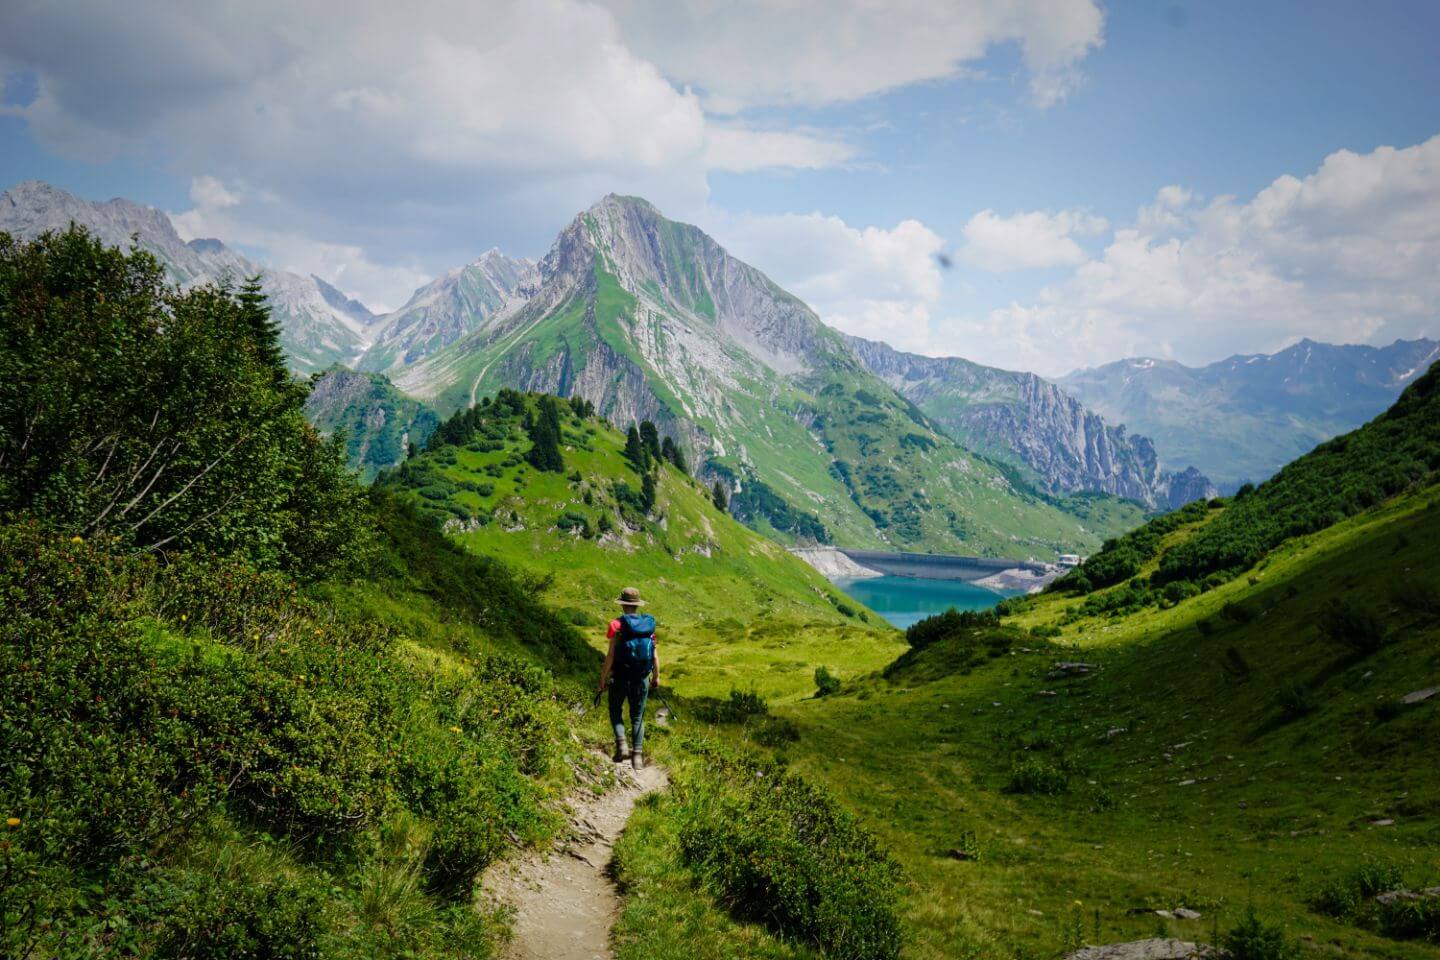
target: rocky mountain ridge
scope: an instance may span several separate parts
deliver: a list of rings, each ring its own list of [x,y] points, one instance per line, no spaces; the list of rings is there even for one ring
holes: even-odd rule
[[[849,336],[848,341],[866,367],[915,405],[964,446],[1021,467],[1041,488],[1058,495],[1074,491],[1099,491],[1136,500],[1151,508],[1174,509],[1191,500],[1216,495],[1213,486],[1193,468],[1180,473],[1165,469],[1150,439],[1113,426],[1057,386],[1033,374],[1000,370],[957,358],[933,358],[903,352],[879,342]]]
[[[1399,341],[1384,347],[1326,344],[1306,339],[1274,354],[1238,355],[1198,368],[1153,358],[1132,358],[1060,377],[1058,384],[1113,423],[1121,423],[1152,438],[1165,460],[1194,464],[1227,490],[1247,481],[1259,482],[1319,443],[1361,425],[1383,411],[1440,356],[1440,342],[1426,339]]]
[[[320,278],[262,267],[212,237],[183,241],[168,215],[161,210],[119,198],[103,202],[88,201],[41,181],[26,181],[0,194],[0,230],[24,239],[44,232],[67,229],[72,222],[85,227],[106,244],[129,249],[137,245],[158,258],[175,284],[189,286],[227,278],[235,284],[258,274],[282,331],[282,345],[295,370],[302,373],[317,372],[336,362],[353,362],[368,345],[376,315]]]

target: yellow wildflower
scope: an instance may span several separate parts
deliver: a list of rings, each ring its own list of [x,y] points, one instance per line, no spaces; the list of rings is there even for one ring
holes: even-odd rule
[[[461,733],[462,731],[460,727],[456,726],[452,726],[448,729],[455,733]]]
[[[180,616],[180,620],[185,623],[188,619],[188,615],[183,613]]]
[[[72,537],[70,542],[75,543],[83,543],[83,538],[77,535]]]
[[[9,817],[6,821],[7,826],[12,828],[17,827],[21,824],[20,818],[14,817]]]

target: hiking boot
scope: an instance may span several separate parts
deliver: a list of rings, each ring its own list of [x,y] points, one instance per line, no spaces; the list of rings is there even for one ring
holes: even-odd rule
[[[617,763],[624,761],[629,756],[626,742],[624,738],[617,738],[615,744],[615,751],[613,755],[612,760]]]
[[[633,769],[637,771],[644,769],[644,759],[641,750],[636,750],[632,752],[630,757]]]

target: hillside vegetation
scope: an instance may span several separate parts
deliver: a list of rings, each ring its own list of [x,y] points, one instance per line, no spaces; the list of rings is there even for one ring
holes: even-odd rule
[[[347,463],[357,472],[362,482],[369,483],[380,470],[393,467],[404,460],[412,446],[423,448],[439,422],[439,416],[424,404],[401,393],[382,375],[358,373],[336,366],[313,378],[304,406],[305,415],[322,436],[344,436]]]
[[[1404,489],[1336,522],[1276,539],[1239,577],[1229,568],[1200,589],[1169,597],[1149,584],[1165,554],[1205,542],[1264,487],[1233,503],[1192,504],[1110,547],[1133,554],[1123,574],[1095,576],[1085,592],[1068,589],[1003,603],[998,614],[948,614],[911,627],[908,651],[879,673],[838,661],[841,686],[808,699],[723,712],[708,734],[772,757],[803,777],[824,784],[881,839],[905,877],[899,905],[906,957],[1048,957],[1091,945],[1163,935],[1227,944],[1241,957],[1434,957],[1440,946],[1440,903],[1433,899],[1376,901],[1376,893],[1440,885],[1440,694],[1440,488],[1403,469]],[[678,796],[658,801],[636,818],[621,850],[622,876],[646,897],[631,900],[621,924],[628,956],[675,956],[676,927],[709,939],[696,956],[807,956],[814,942],[793,935],[776,939],[737,923],[705,865],[685,856],[683,827],[693,815]],[[1386,434],[1426,408],[1427,378],[1388,415],[1336,447],[1355,456],[1341,462],[1324,450],[1285,471],[1293,478],[1314,470],[1340,498],[1386,486],[1434,421]],[[703,909],[664,890],[700,895]]]
[[[665,678],[690,695],[725,695],[733,685],[751,686],[768,696],[793,696],[809,690],[811,671],[830,660],[858,660],[877,667],[898,649],[892,630],[873,614],[838,591],[808,565],[718,509],[710,493],[664,453],[674,447],[647,424],[648,443],[634,436],[640,452],[627,456],[627,438],[596,416],[584,402],[504,391],[451,418],[432,437],[430,449],[380,477],[376,486],[405,500],[455,542],[476,555],[493,556],[546,581],[549,598],[599,646],[622,586],[638,585],[660,623]],[[544,409],[552,410],[559,428],[555,463],[537,467],[535,434]]]

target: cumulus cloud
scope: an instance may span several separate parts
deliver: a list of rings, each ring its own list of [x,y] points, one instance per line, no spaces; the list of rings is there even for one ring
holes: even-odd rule
[[[907,0],[882,4],[864,0],[746,0],[721,4],[706,0],[604,0],[620,17],[627,40],[670,75],[706,90],[710,109],[732,111],[755,105],[795,104],[814,106],[854,100],[918,82],[956,77],[997,44],[1018,43],[1030,77],[1030,90],[1035,103],[1043,109],[1065,98],[1079,80],[1079,63],[1102,43],[1103,13],[1095,0]]]
[[[734,255],[763,268],[772,279],[811,305],[824,321],[848,333],[885,341],[905,350],[928,348],[930,314],[942,293],[942,276],[936,260],[944,245],[942,237],[914,218],[901,221],[892,228],[850,226],[839,218],[816,213],[769,216],[757,215],[728,216],[715,212],[706,226]]]
[[[249,232],[312,238],[316,244],[364,249],[375,262],[399,263],[417,250],[438,270],[500,240],[526,251],[540,250],[561,224],[609,190],[639,193],[680,214],[704,207],[709,169],[747,171],[772,167],[817,168],[845,161],[854,151],[835,137],[784,129],[751,130],[740,120],[712,124],[695,92],[677,87],[655,65],[629,49],[611,12],[582,0],[433,0],[424,4],[363,3],[341,11],[320,3],[289,0],[181,5],[155,0],[118,4],[81,0],[65,4],[0,4],[0,59],[37,75],[34,100],[16,109],[37,139],[51,150],[90,160],[127,156],[159,161],[186,177],[209,177],[208,184],[253,184],[240,204],[207,197],[195,217],[227,211],[227,223]],[[380,297],[391,301],[409,292],[395,290]]]
[[[1248,200],[1227,196],[1206,200],[1179,186],[1168,186],[1137,213],[1135,224],[1116,230],[1099,257],[1080,263],[1065,281],[1045,288],[1033,303],[1019,303],[944,323],[943,343],[984,344],[985,360],[1054,374],[1127,355],[1173,357],[1192,363],[1219,359],[1224,353],[1274,351],[1305,336],[1337,342],[1382,342],[1440,331],[1440,141],[1440,135],[1401,150],[1387,145],[1366,153],[1337,150],[1306,176],[1283,175]]]
[[[985,271],[996,272],[1081,264],[1089,258],[1074,236],[1101,233],[1109,227],[1105,219],[1080,211],[1063,211],[1056,213],[1040,211],[1022,212],[1006,217],[987,209],[974,215],[963,229],[964,243],[958,252],[962,260]]]

